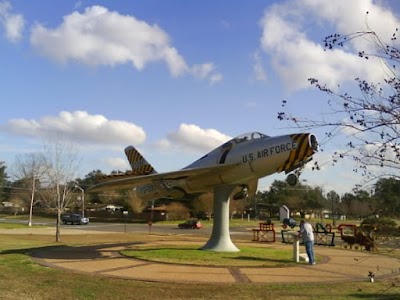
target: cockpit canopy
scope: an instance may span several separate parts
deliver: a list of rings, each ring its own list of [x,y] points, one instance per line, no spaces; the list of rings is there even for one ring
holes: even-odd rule
[[[237,144],[247,141],[263,138],[267,138],[270,137],[266,135],[259,132],[249,132],[251,133],[246,133],[236,137],[231,140],[232,141]]]

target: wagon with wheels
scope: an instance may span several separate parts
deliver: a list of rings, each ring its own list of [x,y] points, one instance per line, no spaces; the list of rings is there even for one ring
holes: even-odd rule
[[[358,227],[353,224],[341,224],[338,227],[342,241],[343,239],[342,248],[346,249],[363,250],[374,250],[375,246],[375,234],[374,227],[370,226],[366,226],[366,225]]]

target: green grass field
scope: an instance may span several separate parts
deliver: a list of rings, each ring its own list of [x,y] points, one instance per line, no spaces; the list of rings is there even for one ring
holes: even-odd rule
[[[283,267],[295,264],[292,259],[292,251],[288,250],[282,250],[265,248],[249,247],[240,247],[240,252],[221,252],[205,251],[199,250],[199,246],[166,246],[161,247],[138,247],[135,249],[125,250],[121,253],[127,256],[139,259],[160,262],[186,264],[204,266],[223,266],[246,267]]]
[[[261,299],[282,299],[286,300],[301,299],[375,299],[379,300],[388,299],[400,299],[400,287],[399,278],[378,281],[374,283],[364,282],[353,282],[324,284],[192,284],[143,282],[70,272],[66,270],[48,268],[36,264],[29,255],[30,251],[43,247],[55,245],[53,236],[29,234],[29,235],[0,234],[0,299],[55,299],[59,300],[68,299],[142,299],[242,299],[250,300]],[[81,245],[92,245],[110,243],[135,242],[148,238],[144,235],[123,234],[103,235],[62,235],[63,244],[72,246]],[[249,242],[247,256],[257,255],[257,249],[252,250]],[[176,237],[163,235],[162,239],[173,241]],[[186,237],[189,249],[194,249],[189,239]],[[148,251],[147,255],[154,256],[156,251],[152,253]],[[169,254],[165,253],[159,256],[166,258]],[[194,255],[190,255],[189,259],[195,259]],[[238,263],[233,259],[232,264]],[[277,260],[282,259],[275,256]],[[143,249],[144,254],[147,249]]]

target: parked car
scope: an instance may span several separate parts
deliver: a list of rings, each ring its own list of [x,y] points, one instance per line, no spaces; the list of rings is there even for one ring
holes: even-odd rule
[[[183,229],[198,229],[202,228],[202,225],[200,221],[196,220],[187,220],[186,222],[178,224],[178,228]]]
[[[72,213],[67,213],[62,215],[61,220],[64,223],[62,224],[66,224],[70,223],[71,225],[75,224],[82,225],[87,225],[89,222],[89,218],[87,218],[81,215],[82,214]]]
[[[296,226],[297,226],[296,220],[292,218],[286,218],[284,219],[283,220],[283,228],[287,228],[287,226],[291,227],[292,229]]]

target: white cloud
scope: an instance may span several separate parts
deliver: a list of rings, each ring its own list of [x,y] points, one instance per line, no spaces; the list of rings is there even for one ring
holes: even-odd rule
[[[385,174],[387,175],[391,173],[396,177],[399,172],[399,160],[398,156],[400,152],[400,146],[394,143],[390,143],[384,144],[376,142],[372,144],[367,144],[361,145],[360,150],[361,154],[360,159],[363,164],[368,165],[369,171],[371,171],[375,174]],[[382,167],[380,166],[382,162]]]
[[[215,75],[219,74],[212,69],[206,74],[196,72],[192,73],[191,69],[187,64],[176,48],[172,47],[168,34],[156,24],[152,25],[129,15],[122,15],[117,12],[113,12],[102,6],[93,6],[85,9],[83,13],[75,12],[69,15],[64,16],[63,21],[57,28],[51,29],[39,24],[33,26],[30,40],[32,45],[43,55],[61,63],[66,63],[70,60],[93,66],[103,65],[112,66],[120,64],[130,63],[138,70],[143,70],[147,64],[155,62],[162,61],[167,65],[171,75],[175,77],[187,74],[191,74],[197,77],[215,82]]]
[[[300,179],[305,179],[307,184],[322,187],[325,193],[334,190],[339,194],[343,194],[352,190],[356,185],[361,183],[362,179],[361,175],[351,171],[355,165],[354,161],[350,157],[338,158],[335,154],[336,150],[327,150],[315,154],[312,161],[307,164],[300,177]],[[313,169],[315,161],[318,163],[319,169]],[[337,161],[334,164],[334,156]]]
[[[341,0],[330,2],[328,6],[325,1],[311,0],[301,0],[297,1],[289,0],[271,6],[265,12],[260,22],[262,29],[261,46],[265,53],[270,57],[272,66],[278,73],[284,82],[286,87],[289,91],[311,87],[307,80],[312,76],[331,86],[359,77],[374,81],[384,76],[384,69],[381,63],[371,59],[368,64],[359,59],[357,49],[366,49],[368,43],[363,39],[354,39],[349,46],[325,52],[320,42],[313,41],[310,36],[321,30],[334,30],[328,32],[346,34],[358,31],[367,30],[367,24],[383,38],[390,38],[399,23],[395,16],[388,10],[369,0],[357,0],[351,1]],[[370,12],[366,19],[366,11]],[[325,36],[320,36],[321,41]]]
[[[164,149],[170,147],[181,148],[193,151],[197,153],[202,153],[205,151],[209,151],[219,146],[223,143],[232,138],[214,129],[203,129],[196,125],[192,124],[188,124],[182,123],[176,132],[170,132],[167,136],[167,138],[159,142],[158,145],[163,147]]]
[[[263,63],[261,55],[260,55],[259,51],[256,51],[252,56],[252,58],[254,62],[253,66],[253,70],[254,76],[256,81],[265,81],[267,80],[267,76],[263,66]]]
[[[110,157],[103,159],[103,163],[109,167],[110,167],[111,170],[115,170],[124,171],[130,169],[130,167],[127,160],[117,157]]]
[[[312,187],[322,187],[324,194],[332,190],[336,191],[339,195],[343,195],[344,193],[351,192],[356,185],[362,183],[363,179],[361,175],[350,170],[349,169],[349,165],[354,165],[354,162],[349,158],[339,159],[337,163],[333,166],[332,156],[334,155],[334,151],[317,152],[313,157],[313,160],[306,164],[305,168],[303,169],[299,178],[302,184],[310,185]],[[285,181],[287,176],[284,172],[273,174],[264,178],[259,181],[259,190],[268,190],[275,179]],[[319,170],[316,169],[312,170],[314,162],[318,162]]]
[[[201,79],[205,79],[209,78],[210,84],[214,84],[222,80],[223,78],[221,74],[215,71],[215,65],[212,63],[203,63],[205,64],[197,65],[193,65],[191,69],[191,73],[192,73],[194,77]]]
[[[24,27],[25,22],[24,17],[20,14],[15,14],[9,13],[12,7],[9,2],[0,2],[0,24],[4,27],[6,38],[12,42],[16,42],[20,40],[22,36],[22,32]]]
[[[215,74],[211,74],[209,80],[210,84],[213,85],[223,80],[223,75],[219,73],[213,73]]]
[[[19,136],[44,138],[58,136],[75,142],[87,144],[93,143],[102,145],[113,146],[121,144],[125,145],[132,144],[136,145],[141,144],[145,141],[146,135],[143,129],[135,124],[116,120],[109,120],[105,117],[101,115],[91,115],[84,111],[80,111],[68,112],[64,111],[55,116],[47,116],[38,120],[16,119],[12,119],[5,125],[0,127],[1,130],[10,134]]]

